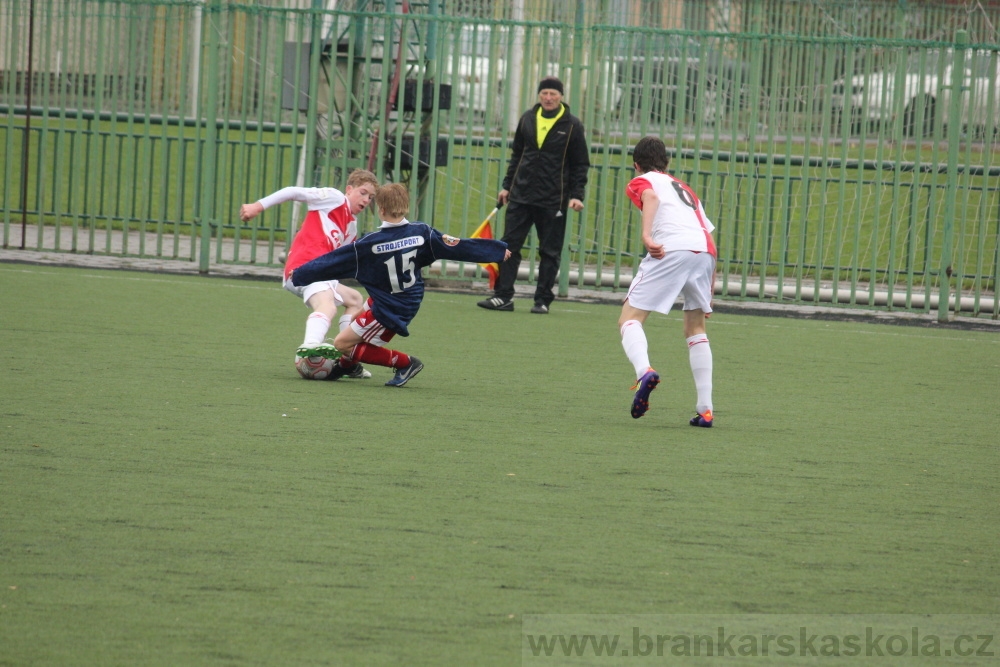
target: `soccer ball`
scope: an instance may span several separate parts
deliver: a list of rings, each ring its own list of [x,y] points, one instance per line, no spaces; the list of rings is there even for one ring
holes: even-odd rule
[[[295,366],[299,374],[305,379],[320,380],[328,378],[338,361],[319,356],[309,357],[304,357],[296,356],[295,362]]]

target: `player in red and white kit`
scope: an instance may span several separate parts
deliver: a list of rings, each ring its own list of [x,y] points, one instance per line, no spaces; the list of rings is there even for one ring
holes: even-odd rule
[[[372,172],[358,169],[349,175],[344,193],[333,188],[285,187],[251,204],[242,204],[239,217],[246,223],[267,209],[288,201],[297,201],[307,204],[308,211],[292,242],[286,261],[283,274],[283,287],[301,298],[313,310],[307,319],[304,339],[296,352],[296,357],[322,357],[337,359],[341,355],[334,346],[325,342],[326,336],[337,313],[338,306],[342,305],[346,311],[339,319],[339,330],[346,328],[355,317],[362,312],[365,300],[359,292],[335,280],[318,282],[299,287],[292,284],[290,277],[293,270],[313,259],[354,241],[357,236],[357,215],[371,203],[378,186],[377,178]],[[371,377],[370,373],[358,366],[350,377]]]
[[[636,144],[633,154],[634,166],[638,174],[626,187],[626,194],[642,212],[642,239],[648,253],[643,259],[626,296],[619,322],[623,348],[636,373],[635,393],[631,410],[632,418],[638,418],[646,414],[650,394],[660,381],[660,375],[651,367],[643,324],[651,311],[668,314],[678,296],[683,295],[684,333],[689,351],[689,359],[697,393],[696,416],[689,421],[692,426],[709,427],[713,426],[712,379],[713,366],[712,354],[705,328],[705,319],[711,313],[717,252],[712,236],[714,227],[706,215],[701,202],[690,186],[666,173],[669,158],[664,144],[658,137],[646,136]]]

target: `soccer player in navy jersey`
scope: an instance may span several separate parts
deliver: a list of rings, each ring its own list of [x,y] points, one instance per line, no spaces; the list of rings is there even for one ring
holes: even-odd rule
[[[648,136],[639,140],[632,153],[637,176],[626,185],[626,195],[641,210],[642,241],[648,251],[630,285],[618,323],[626,355],[633,366],[637,377],[631,413],[633,418],[639,418],[648,411],[650,394],[660,381],[660,375],[651,367],[643,324],[651,311],[669,314],[678,296],[683,296],[683,328],[697,394],[696,415],[689,422],[692,426],[712,427],[714,419],[712,397],[713,357],[706,332],[705,319],[711,314],[717,251],[712,235],[715,228],[707,216],[700,200],[690,186],[666,172],[669,160],[665,145],[658,137]]]
[[[356,279],[368,292],[367,308],[334,339],[334,346],[342,355],[335,370],[327,379],[335,380],[350,374],[359,362],[393,368],[395,373],[385,386],[401,387],[424,368],[417,357],[384,347],[396,335],[409,336],[408,325],[418,312],[424,293],[421,269],[440,259],[486,263],[506,261],[511,254],[502,241],[487,239],[461,239],[443,234],[425,223],[411,222],[405,217],[409,209],[409,196],[404,185],[395,183],[379,187],[374,199],[382,221],[380,228],[353,243],[323,255],[295,269],[291,281],[296,285],[305,285],[326,280]]]

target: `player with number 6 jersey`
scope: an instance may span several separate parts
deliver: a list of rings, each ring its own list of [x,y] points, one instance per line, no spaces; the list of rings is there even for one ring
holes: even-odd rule
[[[406,220],[409,198],[404,185],[392,184],[380,187],[374,199],[383,222],[380,228],[353,243],[321,256],[296,269],[291,277],[295,286],[326,280],[355,279],[368,291],[368,309],[335,339],[334,344],[344,355],[341,359],[341,374],[348,374],[355,363],[363,362],[396,368],[396,376],[386,384],[390,386],[401,386],[424,367],[415,358],[393,350],[381,349],[395,334],[409,336],[408,326],[417,313],[424,295],[424,285],[421,270],[439,259],[485,263],[506,261],[510,254],[503,242],[490,239],[461,239],[444,234],[424,223]]]
[[[709,252],[714,258],[718,255],[711,234],[715,227],[708,218],[701,202],[688,184],[665,172],[650,171],[635,177],[627,184],[626,193],[629,198],[639,209],[643,210],[642,193],[649,188],[656,194],[659,203],[653,214],[651,233],[652,240],[670,251],[685,250],[696,252]]]
[[[627,196],[641,211],[642,239],[647,251],[631,284],[618,322],[623,348],[636,373],[631,414],[634,419],[643,416],[648,411],[650,394],[660,382],[660,376],[650,365],[648,345],[643,326],[649,312],[669,313],[678,297],[683,297],[684,333],[688,347],[690,364],[697,392],[696,415],[689,422],[692,426],[711,427],[714,422],[712,395],[713,358],[705,327],[705,320],[711,312],[717,251],[712,235],[714,228],[700,200],[689,185],[665,172],[669,161],[664,143],[658,137],[646,136],[636,144],[632,155],[637,175],[626,187]]]

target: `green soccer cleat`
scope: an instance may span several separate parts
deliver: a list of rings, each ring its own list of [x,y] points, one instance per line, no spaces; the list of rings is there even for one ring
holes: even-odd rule
[[[332,360],[338,360],[343,354],[332,345],[327,343],[322,343],[311,347],[307,346],[303,346],[297,349],[296,356],[305,358],[310,357],[320,357]]]

